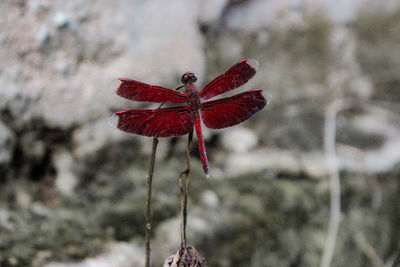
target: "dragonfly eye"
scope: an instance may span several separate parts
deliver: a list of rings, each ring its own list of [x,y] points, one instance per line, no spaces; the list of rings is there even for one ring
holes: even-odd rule
[[[182,75],[181,80],[183,84],[187,84],[189,82],[193,83],[197,81],[197,77],[194,73],[188,72],[187,72]]]

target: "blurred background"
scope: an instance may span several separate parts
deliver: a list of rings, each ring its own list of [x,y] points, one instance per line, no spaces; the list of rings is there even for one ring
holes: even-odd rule
[[[171,88],[177,87],[182,72],[191,71],[198,74],[200,87],[243,58],[255,58],[261,63],[257,75],[238,91],[261,87],[273,96],[270,105],[243,124],[222,130],[204,129],[212,179],[205,180],[196,142],[192,149],[192,180],[189,199],[188,240],[212,266],[399,266],[400,232],[400,1],[396,0],[173,0],[66,1],[56,0],[1,0],[0,8],[0,266],[139,266],[144,266],[144,218],[147,171],[152,139],[123,133],[109,126],[106,121],[113,112],[129,108],[152,108],[156,106],[123,100],[108,87],[113,78],[125,77]],[[160,139],[154,175],[152,259],[155,267],[159,265],[180,246],[178,174],[185,169],[185,137]]]

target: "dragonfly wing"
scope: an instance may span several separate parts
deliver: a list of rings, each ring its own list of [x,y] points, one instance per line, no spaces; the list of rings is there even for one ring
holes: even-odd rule
[[[120,82],[115,91],[121,97],[136,101],[147,102],[166,103],[164,102],[184,103],[187,98],[187,94],[171,89],[158,86],[151,85],[130,79],[120,78],[119,81]]]
[[[123,131],[130,133],[153,137],[168,137],[185,135],[193,129],[194,125],[194,120],[192,112],[188,106],[184,106],[180,107],[176,107],[157,109],[136,109],[120,111],[116,112],[110,119],[110,124]]]
[[[238,124],[244,121],[263,108],[269,101],[266,100],[262,94],[262,89],[254,89],[234,96],[207,102],[201,103],[201,116],[205,125],[209,128],[216,129],[220,129]]]
[[[210,82],[202,89],[199,93],[202,98],[207,99],[234,89],[239,87],[246,83],[248,80],[254,76],[257,70],[259,65],[257,61],[253,59],[244,59],[239,62],[231,67],[227,71]]]

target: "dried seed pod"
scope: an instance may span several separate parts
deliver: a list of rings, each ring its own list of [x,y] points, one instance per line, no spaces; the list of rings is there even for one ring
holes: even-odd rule
[[[165,260],[163,267],[206,267],[206,260],[203,258],[199,256],[197,251],[194,247],[190,246],[185,247],[181,246],[175,255],[171,255],[168,259]]]

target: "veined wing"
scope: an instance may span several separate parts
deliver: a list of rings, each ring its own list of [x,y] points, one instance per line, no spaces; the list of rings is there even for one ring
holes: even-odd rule
[[[259,63],[253,59],[244,59],[234,65],[221,75],[217,77],[206,85],[199,93],[202,98],[207,99],[211,98],[217,95],[221,94],[239,87],[246,83],[248,80],[254,76],[258,68]]]
[[[194,120],[192,112],[188,106],[183,106],[181,107],[176,107],[156,109],[136,109],[120,111],[116,112],[110,119],[110,124],[123,131],[150,137],[168,137],[185,135],[193,129],[194,125]]]
[[[154,86],[134,80],[122,78],[119,79],[119,83],[120,82],[115,91],[119,96],[136,101],[147,102],[166,103],[164,102],[184,103],[187,98],[187,94],[171,89],[158,86]]]
[[[228,127],[241,123],[263,108],[269,101],[266,100],[262,94],[262,89],[253,89],[230,97],[202,103],[201,106],[201,116],[204,123],[208,128],[217,129]]]

